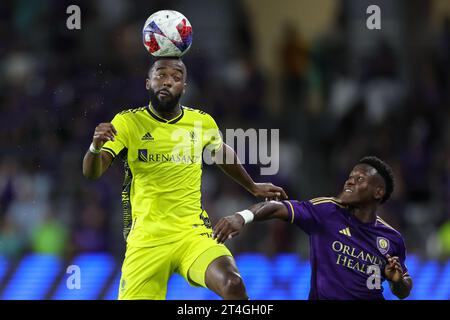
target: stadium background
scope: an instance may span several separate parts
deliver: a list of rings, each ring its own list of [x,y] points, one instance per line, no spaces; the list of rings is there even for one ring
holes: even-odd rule
[[[416,284],[409,299],[450,299],[450,86],[450,2],[443,0],[349,1],[345,0],[141,1],[110,0],[88,1],[18,1],[0,2],[0,268],[0,299],[115,299],[124,249],[121,204],[122,165],[117,162],[101,180],[92,183],[82,176],[81,163],[96,124],[110,120],[119,110],[145,105],[147,101],[144,80],[151,61],[141,42],[141,29],[146,18],[156,10],[170,8],[180,11],[188,17],[194,28],[193,47],[184,59],[188,69],[188,89],[182,103],[203,109],[214,116],[223,132],[227,128],[280,128],[280,170],[277,176],[260,177],[257,164],[246,166],[257,181],[271,181],[284,187],[291,198],[300,199],[338,194],[349,168],[361,157],[371,153],[385,159],[395,169],[397,186],[391,200],[380,211],[380,216],[404,235],[408,251],[407,264]],[[284,223],[251,224],[240,237],[229,242],[252,299],[306,299],[309,287],[308,240],[302,232]],[[203,181],[203,203],[213,222],[256,201],[214,167],[205,167]],[[169,283],[168,299],[218,299],[206,289],[191,288],[177,275]],[[373,3],[381,7],[382,30],[367,30],[365,9]],[[66,7],[78,4],[81,10],[81,30],[68,30]],[[81,290],[68,290],[66,284],[70,264],[81,268]]]

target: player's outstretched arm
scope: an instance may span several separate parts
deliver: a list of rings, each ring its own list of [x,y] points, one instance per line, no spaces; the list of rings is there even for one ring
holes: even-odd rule
[[[218,243],[223,243],[227,240],[239,234],[245,224],[249,223],[252,221],[260,221],[272,219],[279,219],[287,221],[289,218],[289,214],[285,205],[278,201],[271,201],[267,202],[262,202],[254,205],[249,208],[248,209],[220,219],[213,229],[213,238],[216,238]]]
[[[389,282],[391,291],[395,295],[400,299],[404,299],[409,296],[410,292],[412,288],[412,281],[411,277],[403,274],[403,270],[399,261],[399,258],[395,256],[393,257],[387,255],[388,262],[385,268],[385,273],[386,277]]]
[[[114,141],[114,136],[118,133],[114,127],[111,123],[100,123],[95,129],[92,143],[89,149],[86,153],[83,160],[83,174],[86,178],[91,179],[97,179],[102,176],[102,175],[110,165],[113,159],[107,152],[101,151],[102,146],[108,141]]]
[[[223,142],[222,149],[217,152],[214,156],[215,163],[220,167],[220,169],[241,185],[255,197],[259,197],[278,200],[279,199],[286,199],[288,198],[283,188],[276,186],[271,183],[255,183],[242,165],[234,150],[229,146]]]

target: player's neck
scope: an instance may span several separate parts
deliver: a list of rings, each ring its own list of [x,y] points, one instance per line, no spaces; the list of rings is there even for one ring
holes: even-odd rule
[[[371,205],[366,205],[368,206],[364,206],[352,207],[350,210],[354,217],[356,217],[360,222],[364,223],[368,223],[375,222],[376,220],[376,214],[377,206]]]
[[[150,107],[152,112],[153,112],[158,116],[168,121],[169,121],[175,118],[181,114],[181,107],[179,104],[175,107],[173,109],[167,110],[159,110],[154,106],[151,104],[148,106]]]

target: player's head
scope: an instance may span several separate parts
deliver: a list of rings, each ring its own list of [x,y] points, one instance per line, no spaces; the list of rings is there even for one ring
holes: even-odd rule
[[[370,156],[361,159],[351,171],[348,178],[344,184],[344,188],[340,197],[343,203],[350,205],[372,204],[371,203],[381,204],[387,201],[390,197],[394,188],[394,179],[392,169],[383,161],[376,157]]]
[[[179,103],[179,101],[185,90],[187,73],[186,68],[181,59],[167,57],[169,58],[158,58],[150,68],[146,82],[146,87],[149,93],[150,101],[153,107],[160,111],[169,111],[175,108]]]

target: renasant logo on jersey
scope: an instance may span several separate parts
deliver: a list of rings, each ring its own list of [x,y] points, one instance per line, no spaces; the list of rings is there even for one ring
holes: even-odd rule
[[[139,161],[144,162],[167,162],[187,164],[197,164],[201,163],[201,157],[199,156],[175,154],[169,154],[151,153],[149,154],[147,149],[138,149],[138,157]]]

